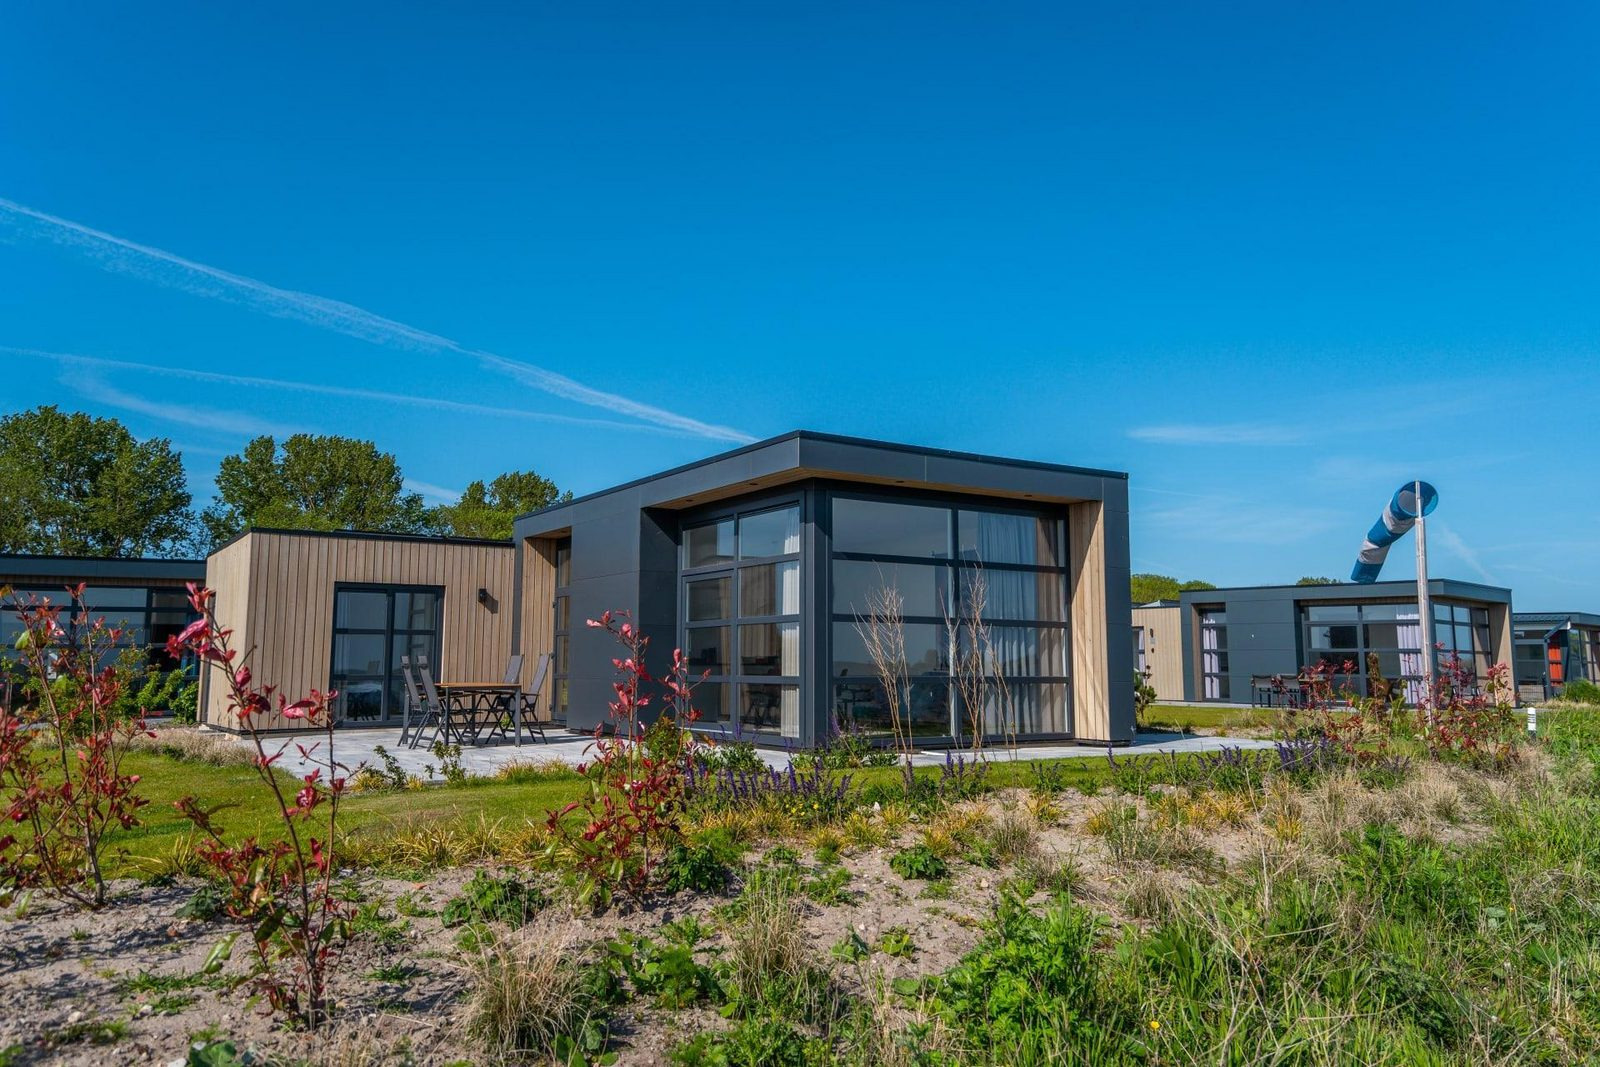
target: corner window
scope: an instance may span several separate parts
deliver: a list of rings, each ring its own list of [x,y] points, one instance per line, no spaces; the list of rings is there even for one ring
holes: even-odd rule
[[[801,578],[800,509],[798,504],[752,510],[683,528],[683,594],[681,598],[683,642],[693,676],[710,673],[696,688],[694,704],[702,725],[723,727],[737,733],[771,734],[794,740],[800,736],[800,617]]]

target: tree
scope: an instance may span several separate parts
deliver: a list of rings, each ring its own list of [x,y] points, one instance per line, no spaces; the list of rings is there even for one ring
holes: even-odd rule
[[[120,421],[44,406],[0,418],[0,551],[97,556],[174,555],[191,547],[194,522],[182,459],[166,438],[137,441]]]
[[[1336,579],[1328,577],[1306,576],[1300,578],[1295,584],[1298,586],[1319,586],[1340,584]]]
[[[391,453],[380,452],[373,442],[334,436],[296,434],[283,441],[281,449],[271,436],[256,437],[238,454],[224,458],[216,479],[217,500],[201,517],[214,546],[251,527],[311,530],[357,530],[394,533],[432,533],[432,519],[419,494],[405,491],[399,464]]]
[[[1148,603],[1159,600],[1176,600],[1183,591],[1215,589],[1216,585],[1200,580],[1190,580],[1181,582],[1175,578],[1159,574],[1142,573],[1132,575],[1130,588],[1133,604]]]
[[[499,539],[508,539],[512,536],[514,520],[519,516],[572,498],[572,492],[562,493],[554,482],[532,471],[502,473],[486,485],[482,480],[473,481],[455,504],[435,508],[435,521],[442,531],[454,536]]]

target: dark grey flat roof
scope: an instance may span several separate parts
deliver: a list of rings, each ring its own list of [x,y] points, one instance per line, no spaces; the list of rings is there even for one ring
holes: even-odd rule
[[[207,558],[236,543],[251,533],[326,538],[493,546],[511,548],[514,543],[512,539],[492,539],[350,530],[325,531],[274,527],[252,527],[240,532],[211,551]]]
[[[181,581],[205,579],[205,560],[177,559],[126,558],[24,554],[0,554],[0,583],[26,578],[66,578],[89,581],[122,581],[130,584],[151,579]]]
[[[1416,583],[1413,579],[1366,584],[1342,583],[1327,585],[1264,585],[1185,591],[1180,594],[1182,604],[1203,603],[1248,597],[1260,599],[1333,600],[1416,599]],[[1431,595],[1509,604],[1512,596],[1511,589],[1445,578],[1430,578],[1428,585]]]
[[[1559,625],[1569,622],[1583,627],[1600,627],[1600,614],[1579,612],[1513,612],[1512,619],[1514,625],[1519,623]]]
[[[562,502],[519,517],[518,522],[539,516],[550,516],[612,494],[654,485],[661,489],[645,502],[645,506],[680,507],[699,502],[700,495],[730,488],[779,484],[783,478],[826,477],[892,485],[952,487],[982,494],[1048,499],[1100,499],[1104,494],[1091,484],[1106,479],[1127,481],[1125,472],[993,456],[798,430]]]

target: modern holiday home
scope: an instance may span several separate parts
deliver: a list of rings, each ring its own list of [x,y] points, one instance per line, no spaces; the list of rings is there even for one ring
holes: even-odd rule
[[[1309,668],[1323,667],[1333,673],[1335,685],[1367,696],[1379,691],[1381,681],[1413,703],[1421,696],[1425,651],[1415,581],[1358,584],[1267,586],[1182,592],[1178,606],[1185,662],[1184,699],[1226,703],[1262,703],[1281,696],[1283,685]],[[1512,661],[1511,590],[1440,578],[1428,583],[1433,619],[1428,642],[1438,663],[1456,655],[1485,681],[1490,665]]]
[[[651,667],[660,672],[672,647],[684,647],[696,676],[708,675],[697,694],[702,726],[778,746],[813,747],[837,727],[882,735],[891,729],[889,704],[861,630],[873,624],[876,592],[891,586],[900,594],[909,685],[903,724],[924,744],[958,740],[971,731],[954,682],[948,616],[961,616],[963,592],[981,575],[992,655],[1005,679],[1003,692],[989,694],[982,721],[988,734],[1101,743],[1128,743],[1134,729],[1129,613],[1127,475],[1119,473],[796,431],[549,508],[517,520],[514,536],[518,571],[515,646],[528,655],[553,652],[552,714],[576,729],[591,729],[606,718],[616,651],[606,634],[583,623],[609,609],[626,609],[652,642]]]

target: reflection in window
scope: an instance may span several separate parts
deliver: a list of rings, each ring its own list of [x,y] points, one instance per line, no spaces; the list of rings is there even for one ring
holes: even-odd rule
[[[988,564],[1009,564],[1056,567],[1063,566],[1060,554],[1060,522],[1042,517],[962,509],[957,516],[961,559]]]
[[[798,554],[800,550],[800,530],[799,507],[792,506],[743,516],[739,520],[739,553],[741,558],[749,559]]]
[[[839,497],[833,501],[833,548],[835,552],[942,559],[951,559],[949,509],[902,503]]]
[[[685,555],[685,566],[693,568],[731,562],[735,557],[735,522],[731,518],[707,525],[688,529],[684,533]]]
[[[949,671],[948,636],[943,625],[928,623],[906,623],[904,627],[906,659],[911,676],[930,674],[946,675]],[[856,622],[835,621],[833,625],[833,656],[834,674],[841,677],[874,678],[878,675]]]
[[[403,721],[407,697],[401,673],[403,658],[408,657],[415,666],[419,657],[425,658],[430,672],[437,681],[441,595],[434,589],[398,586],[336,589],[334,600],[334,637],[329,687],[338,693],[333,710],[339,720],[373,723]]]
[[[683,566],[693,572],[684,580],[684,640],[693,676],[710,675],[697,687],[694,701],[701,725],[722,725],[735,731],[772,732],[787,738],[799,738],[799,710],[801,563],[798,557],[801,547],[799,505],[753,510],[683,529]]]
[[[741,606],[740,613],[742,617],[752,617],[799,614],[800,590],[799,586],[800,566],[798,561],[786,561],[780,563],[756,565],[742,568],[740,572]]]
[[[950,571],[948,566],[900,563],[879,561],[835,560],[833,564],[833,609],[836,615],[863,616],[867,614],[874,595],[885,588],[894,588],[900,593],[905,617],[943,618],[948,611]]]
[[[841,495],[832,499],[832,664],[835,719],[870,733],[888,733],[887,706],[861,630],[874,624],[868,615],[873,592],[893,587],[903,600],[905,659],[916,697],[907,715],[918,735],[960,738],[972,719],[981,719],[988,734],[1069,734],[1066,592],[1061,520],[1056,516],[897,500],[867,500]],[[984,619],[996,621],[981,657],[991,687],[997,675],[1006,681],[989,699],[997,705],[969,716],[952,684],[952,640],[965,655],[970,640],[966,621],[981,581]]]

